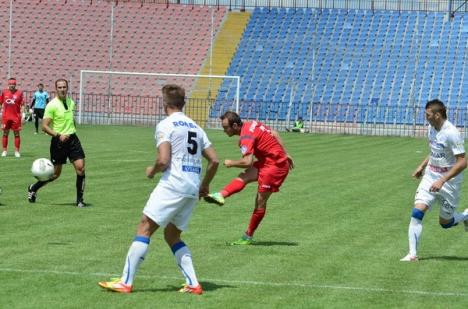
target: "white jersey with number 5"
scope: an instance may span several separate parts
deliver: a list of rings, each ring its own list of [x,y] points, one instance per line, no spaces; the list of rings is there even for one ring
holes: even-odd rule
[[[204,130],[182,112],[176,112],[167,117],[157,125],[155,135],[157,148],[164,142],[169,142],[171,146],[171,161],[168,168],[164,171],[157,187],[163,187],[170,190],[178,195],[189,197],[198,198],[199,189],[202,171],[202,151],[212,145],[211,144]]]

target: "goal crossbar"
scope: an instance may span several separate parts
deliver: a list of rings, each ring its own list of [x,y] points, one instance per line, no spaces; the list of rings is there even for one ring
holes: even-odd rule
[[[240,76],[220,75],[189,74],[167,73],[136,72],[118,71],[112,71],[90,70],[80,70],[80,79],[79,102],[82,107],[83,98],[84,94],[83,92],[84,82],[84,78],[86,74],[92,74],[115,75],[138,76],[146,76],[169,77],[178,77],[201,78],[212,78],[227,79],[231,79],[236,81],[236,91],[235,100],[236,112],[239,113],[240,82]],[[82,117],[81,108],[78,117],[78,123],[82,124]]]

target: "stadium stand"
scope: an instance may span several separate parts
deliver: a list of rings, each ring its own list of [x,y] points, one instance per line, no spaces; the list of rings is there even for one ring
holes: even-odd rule
[[[331,9],[295,9],[279,8],[273,9],[255,8],[237,52],[228,71],[228,75],[240,75],[242,84],[241,95],[242,104],[241,113],[244,117],[273,121],[294,118],[297,114],[307,116],[311,112],[316,121],[376,122],[413,123],[415,115],[418,124],[424,122],[422,106],[428,99],[437,97],[445,101],[449,107],[464,106],[468,105],[468,55],[465,51],[468,46],[468,18],[462,14],[456,16],[451,22],[444,22],[444,13],[351,10]],[[235,89],[232,85],[223,84],[216,105],[221,105],[233,98]],[[250,106],[253,100],[267,110],[259,114]],[[409,114],[407,107],[413,105],[418,108],[417,115]],[[220,108],[215,105],[210,116],[215,117]],[[355,107],[346,105],[359,105],[357,112]]]
[[[114,16],[112,48],[112,62],[110,58],[110,43],[112,3],[104,1],[91,1],[70,0],[58,3],[52,0],[33,1],[15,0],[13,4],[13,26],[11,75],[16,76],[22,89],[33,90],[38,82],[42,82],[51,88],[56,77],[65,77],[71,81],[71,91],[78,92],[81,69],[145,72],[197,74],[201,68],[210,46],[211,20],[211,9],[207,7],[171,6],[153,4],[142,7],[141,3],[127,3],[114,6]],[[120,77],[110,79],[101,77],[93,80],[87,87],[87,93],[108,93],[109,89],[114,94],[132,94],[144,96],[157,95],[161,86],[149,78],[136,78],[131,80]],[[0,13],[2,26],[0,31],[7,39],[9,17],[8,6],[4,6]],[[223,7],[214,11],[214,32],[220,27],[227,10]],[[7,47],[1,45],[2,76],[7,76]],[[194,80],[186,80],[184,86],[190,90]],[[60,16],[60,18],[45,18],[44,16]]]

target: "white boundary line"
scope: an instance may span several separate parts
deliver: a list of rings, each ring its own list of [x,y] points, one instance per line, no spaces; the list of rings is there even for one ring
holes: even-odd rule
[[[418,295],[437,296],[447,296],[468,297],[468,293],[454,292],[438,292],[414,290],[401,290],[381,288],[357,287],[334,285],[328,285],[312,284],[293,282],[269,282],[242,280],[232,280],[203,278],[203,281],[208,281],[226,283],[264,286],[291,287],[314,289],[347,290],[354,291],[382,293]],[[0,272],[17,272],[22,273],[45,274],[76,276],[110,277],[119,277],[115,274],[103,273],[86,273],[66,271],[44,270],[30,270],[6,268],[0,268]],[[154,278],[170,280],[182,280],[181,278],[175,277],[152,275],[138,275],[138,277],[145,278]]]

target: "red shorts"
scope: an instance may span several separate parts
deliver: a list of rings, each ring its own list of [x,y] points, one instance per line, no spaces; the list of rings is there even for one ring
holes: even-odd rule
[[[7,130],[20,131],[22,128],[22,123],[21,119],[3,119],[2,128],[3,130]]]
[[[255,162],[254,165],[258,170],[258,192],[278,192],[280,187],[286,178],[289,172],[289,163],[287,160],[280,163],[258,162],[260,161]]]

